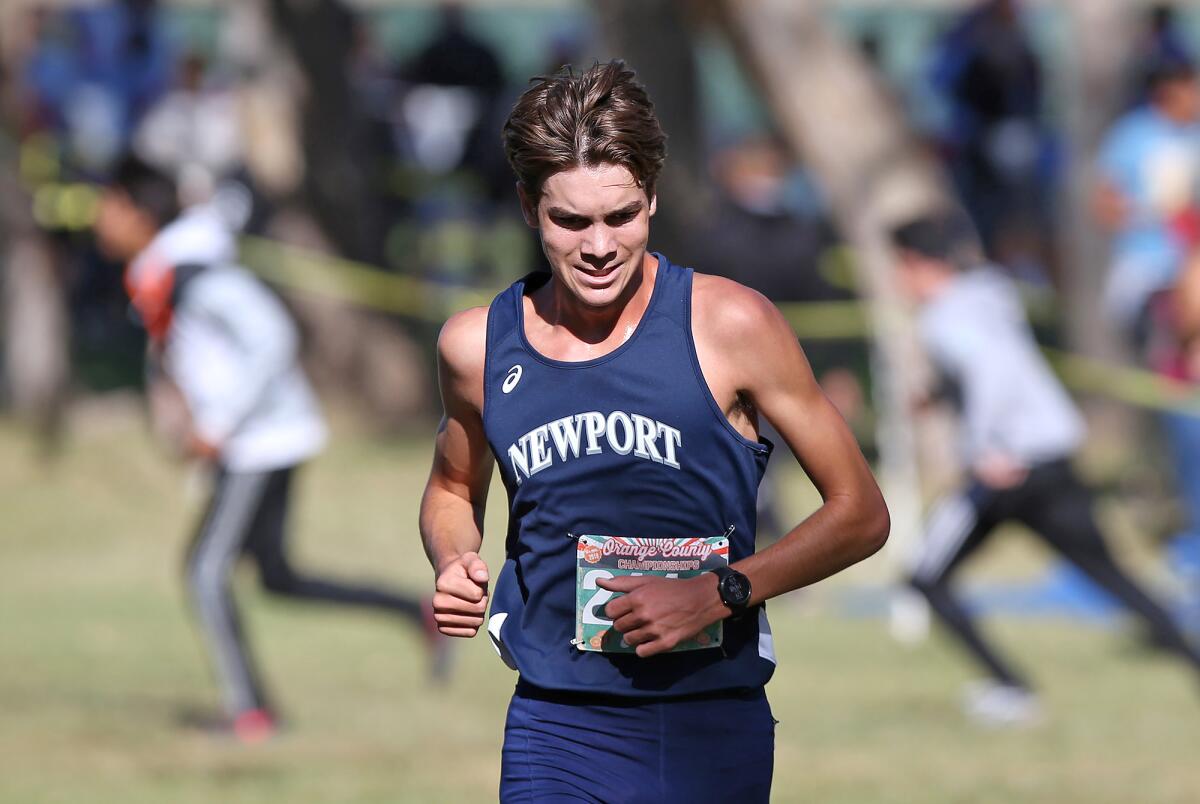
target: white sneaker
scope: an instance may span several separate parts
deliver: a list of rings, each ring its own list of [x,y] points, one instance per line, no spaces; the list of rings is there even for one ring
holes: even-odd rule
[[[1044,721],[1044,714],[1038,695],[1022,687],[1004,684],[989,680],[970,683],[967,687],[964,696],[964,710],[969,719],[979,725],[990,728],[1032,727]]]

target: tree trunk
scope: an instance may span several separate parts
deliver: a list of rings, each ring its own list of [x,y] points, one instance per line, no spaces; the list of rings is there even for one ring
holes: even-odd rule
[[[1070,0],[1064,4],[1072,32],[1074,58],[1070,75],[1071,92],[1065,92],[1068,152],[1078,157],[1068,161],[1068,172],[1065,176],[1062,239],[1066,257],[1062,295],[1071,302],[1063,307],[1068,337],[1073,349],[1095,357],[1115,358],[1120,350],[1102,313],[1101,298],[1107,271],[1107,238],[1090,212],[1093,193],[1098,179],[1095,158],[1105,133],[1118,112],[1126,88],[1123,82],[1128,54],[1131,4],[1122,0]]]
[[[683,4],[674,0],[597,0],[592,7],[600,20],[607,51],[596,55],[600,61],[621,57],[634,69],[655,104],[655,111],[668,137],[669,156],[656,189],[660,202],[653,229],[653,247],[685,263],[691,261],[689,232],[707,211],[711,193],[705,178],[705,144],[701,133],[699,94],[689,16]]]
[[[19,175],[14,88],[9,83],[19,72],[24,54],[16,50],[20,38],[4,31],[20,30],[20,22],[29,11],[30,3],[12,2],[0,10],[0,104],[0,326],[0,343],[3,349],[0,389],[16,413],[33,425],[44,455],[51,456],[60,444],[70,374],[69,325],[65,291],[54,246],[32,218],[32,200]]]
[[[337,0],[270,0],[271,15],[279,35],[290,47],[307,86],[301,116],[306,170],[303,185],[307,204],[339,252],[351,258],[377,264],[382,263],[382,236],[377,230],[370,189],[369,166],[364,163],[362,150],[356,147],[360,139],[362,115],[349,82],[348,63],[352,47],[354,19],[351,11]]]
[[[237,86],[240,132],[246,166],[257,188],[274,201],[292,197],[298,190],[305,174],[301,140],[300,107],[302,103],[304,80],[287,46],[275,36],[266,0],[252,0],[234,5],[226,15],[222,32],[224,44],[239,77]]]
[[[15,413],[33,425],[44,455],[52,455],[60,443],[70,370],[69,349],[69,326],[64,291],[53,246],[29,217],[30,199],[0,150],[0,233],[0,279],[2,286],[0,318],[3,322],[3,387]]]
[[[1066,338],[1071,351],[1092,357],[1117,362],[1129,356],[1103,309],[1102,296],[1109,268],[1109,239],[1090,211],[1098,177],[1096,157],[1107,129],[1116,116],[1127,88],[1124,82],[1129,52],[1132,5],[1122,0],[1069,0],[1065,5],[1072,33],[1073,57],[1069,92],[1065,93],[1067,152],[1076,157],[1068,160],[1061,195],[1060,248],[1064,255],[1061,294]],[[1119,435],[1117,443],[1127,443],[1137,427],[1130,410],[1116,402],[1092,396],[1087,402],[1088,417],[1095,431]]]

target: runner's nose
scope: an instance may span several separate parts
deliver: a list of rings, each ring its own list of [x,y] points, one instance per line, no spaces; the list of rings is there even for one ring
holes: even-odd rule
[[[581,255],[582,259],[597,270],[607,267],[616,258],[616,251],[614,239],[608,227],[603,225],[595,225],[589,230],[590,235],[581,246]]]

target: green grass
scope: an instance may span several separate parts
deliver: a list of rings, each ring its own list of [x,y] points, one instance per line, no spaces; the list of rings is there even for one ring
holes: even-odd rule
[[[237,583],[260,663],[289,719],[289,731],[270,744],[246,749],[181,727],[180,712],[215,708],[216,695],[181,592],[179,557],[201,500],[182,471],[155,452],[136,416],[118,409],[78,415],[66,453],[56,466],[39,466],[24,434],[10,423],[0,427],[0,802],[454,802],[495,800],[504,712],[514,679],[482,638],[462,644],[454,681],[443,690],[426,686],[420,642],[415,632],[386,617],[278,602],[261,594],[248,574]],[[1067,622],[1000,620],[987,625],[1041,682],[1051,718],[1044,726],[1024,732],[982,732],[965,723],[958,708],[960,687],[972,675],[955,650],[938,638],[911,649],[892,642],[880,621],[839,618],[833,590],[883,577],[883,561],[771,607],[782,665],[768,691],[778,720],[775,799],[782,802],[1195,802],[1200,794],[1200,685],[1174,662],[1131,652],[1127,636]],[[303,474],[295,524],[294,558],[304,565],[422,590],[432,582],[416,534],[415,511],[427,466],[427,439],[381,443],[342,425],[335,445]],[[1008,572],[1040,562],[1023,539],[981,558],[979,574]],[[504,512],[492,506],[486,557],[496,566]]]

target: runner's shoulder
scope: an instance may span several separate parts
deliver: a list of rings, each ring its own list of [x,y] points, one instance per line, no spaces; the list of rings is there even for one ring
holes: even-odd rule
[[[781,313],[775,305],[761,293],[732,280],[719,276],[695,273],[693,283],[693,316],[694,330],[727,342],[743,343],[773,336],[784,330],[790,331]]]
[[[476,376],[482,379],[486,350],[488,307],[480,306],[461,311],[451,316],[444,324],[439,335],[437,346],[439,360],[453,377],[464,378]]]

